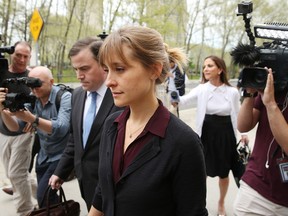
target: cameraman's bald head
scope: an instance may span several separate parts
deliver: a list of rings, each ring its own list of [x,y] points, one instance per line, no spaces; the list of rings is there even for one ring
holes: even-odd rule
[[[54,80],[51,70],[49,68],[42,66],[38,66],[34,67],[29,73],[28,76],[31,77],[38,78],[43,81],[45,81]]]
[[[42,66],[38,66],[34,68],[29,72],[28,77],[31,77],[40,79],[42,83],[41,87],[37,87],[33,88],[32,89],[33,94],[42,101],[43,105],[44,104],[48,101],[54,82],[53,76],[52,73],[49,68]]]

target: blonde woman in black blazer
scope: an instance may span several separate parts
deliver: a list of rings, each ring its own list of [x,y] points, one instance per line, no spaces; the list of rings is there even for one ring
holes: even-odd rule
[[[206,180],[205,165],[201,141],[198,136],[191,128],[168,111],[156,96],[156,83],[160,83],[164,80],[169,69],[169,56],[160,34],[151,28],[133,26],[135,27],[124,27],[110,34],[105,40],[99,54],[100,63],[108,74],[106,82],[112,93],[115,105],[126,108],[123,112],[112,114],[105,122],[100,145],[99,178],[99,183],[96,189],[89,216],[163,216],[208,215],[206,208]]]

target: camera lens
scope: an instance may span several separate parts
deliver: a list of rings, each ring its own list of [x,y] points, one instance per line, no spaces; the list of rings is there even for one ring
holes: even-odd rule
[[[267,76],[267,72],[264,71],[264,74],[263,71],[256,71],[254,75],[253,81],[254,79],[255,84],[261,84],[266,83]]]
[[[244,68],[242,71],[242,74],[241,87],[247,88],[264,89],[266,85],[267,75],[268,74],[266,69],[258,67],[252,67],[248,68]]]

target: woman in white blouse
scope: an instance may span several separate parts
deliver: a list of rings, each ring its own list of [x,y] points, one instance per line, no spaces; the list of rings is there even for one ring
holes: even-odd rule
[[[219,176],[220,197],[218,203],[218,215],[225,215],[225,197],[228,189],[229,181],[229,172],[231,168],[236,151],[237,118],[240,102],[239,103],[240,96],[237,88],[231,86],[228,81],[226,66],[224,60],[216,56],[209,56],[204,59],[202,83],[185,95],[180,97],[179,106],[182,107],[190,105],[197,100],[196,131],[201,138],[204,147],[207,177],[208,176],[212,177]]]

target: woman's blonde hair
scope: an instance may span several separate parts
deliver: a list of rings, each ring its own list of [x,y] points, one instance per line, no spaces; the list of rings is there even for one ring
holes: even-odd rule
[[[184,69],[187,65],[188,61],[187,55],[185,53],[182,48],[177,48],[179,47],[173,48],[169,48],[168,44],[165,44],[166,50],[169,56],[169,62],[173,62],[177,64],[182,74],[184,73]]]
[[[167,45],[164,44],[163,39],[160,33],[153,29],[147,27],[137,26],[125,26],[116,31],[112,33],[105,39],[103,44],[101,47],[99,55],[99,63],[103,66],[112,62],[112,57],[111,53],[115,53],[124,63],[128,64],[127,60],[123,53],[124,45],[128,46],[132,51],[132,58],[139,60],[144,67],[149,69],[153,69],[153,66],[160,63],[163,67],[162,72],[160,76],[156,81],[157,85],[161,83],[166,80],[166,76],[170,69],[169,58],[168,54],[169,52],[166,48]]]

